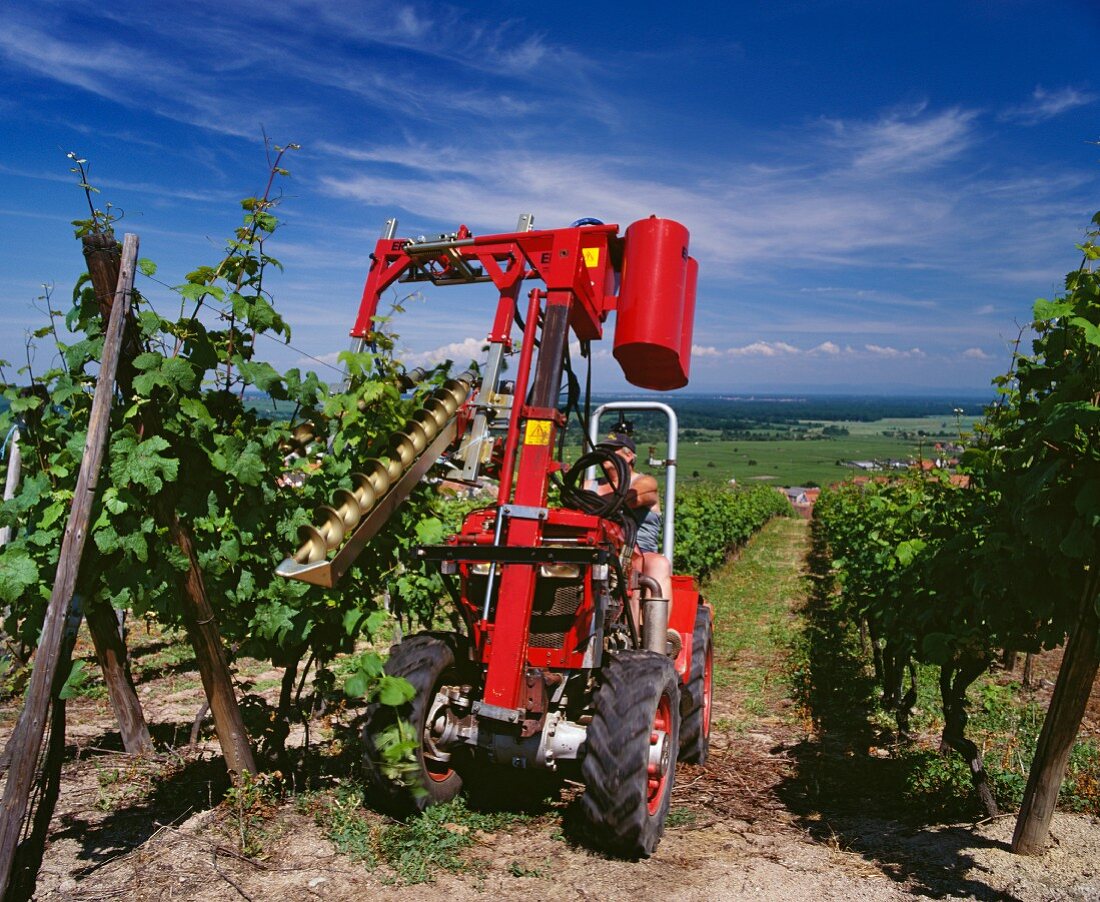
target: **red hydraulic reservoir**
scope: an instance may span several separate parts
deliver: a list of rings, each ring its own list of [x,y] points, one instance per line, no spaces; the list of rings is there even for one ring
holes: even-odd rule
[[[688,257],[682,311],[682,317],[680,347],[680,357],[684,370],[685,383],[688,379],[691,356],[698,270],[698,261],[693,257]]]
[[[631,224],[624,237],[624,254],[613,353],[630,383],[646,389],[667,390],[679,388],[687,384],[689,366],[692,310],[688,314],[686,352],[684,346],[684,314],[685,290],[688,274],[689,231],[677,221],[652,216]]]

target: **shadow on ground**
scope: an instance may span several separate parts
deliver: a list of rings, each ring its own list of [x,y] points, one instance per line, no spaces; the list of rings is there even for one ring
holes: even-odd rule
[[[98,820],[72,815],[61,815],[61,828],[51,833],[51,843],[68,838],[75,840],[79,846],[78,859],[88,863],[72,876],[79,879],[89,876],[105,864],[145,843],[160,827],[179,823],[195,812],[208,809],[223,796],[229,782],[222,758],[203,757],[181,763],[166,775],[158,776],[152,789],[137,802],[120,807]]]
[[[1004,846],[965,826],[937,827],[905,801],[905,783],[910,764],[903,758],[875,754],[896,741],[894,735],[881,733],[872,724],[876,684],[859,652],[858,625],[846,621],[833,605],[833,583],[828,555],[815,536],[808,560],[811,588],[806,607],[798,691],[802,703],[814,722],[814,735],[788,751],[795,764],[794,773],[777,787],[776,793],[796,818],[796,823],[821,843],[858,854],[910,891],[934,896],[961,895],[978,899],[1006,899],[1005,893],[966,875],[979,864],[971,853],[974,849]]]

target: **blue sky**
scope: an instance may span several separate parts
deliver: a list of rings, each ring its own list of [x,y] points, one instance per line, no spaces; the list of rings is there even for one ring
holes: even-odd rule
[[[1094,75],[1100,8],[1093,0],[960,0],[906,4],[846,0],[703,3],[408,4],[311,0],[92,4],[73,0],[16,4],[0,1],[0,210],[6,238],[0,256],[0,359],[23,360],[23,334],[43,322],[31,304],[49,282],[64,303],[83,262],[67,222],[83,212],[65,152],[86,156],[102,196],[127,213],[119,230],[136,230],[165,282],[176,283],[197,264],[212,262],[240,216],[236,199],[261,189],[265,173],[261,128],[277,143],[297,142],[273,253],[287,266],[274,292],[294,331],[291,347],[266,346],[276,365],[314,365],[304,353],[330,362],[345,348],[374,241],[386,216],[397,215],[400,235],[452,231],[461,221],[478,233],[512,230],[520,212],[533,211],[538,227],[556,227],[586,215],[625,225],[653,213],[684,222],[701,265],[691,389],[709,391],[906,390],[982,391],[1008,365],[1009,349],[1035,298],[1056,292],[1099,200],[1100,80]],[[398,327],[410,361],[474,354],[490,323],[492,291],[438,290],[413,303]],[[596,362],[599,388],[624,386],[606,340]],[[170,304],[166,290],[145,284],[155,303]]]

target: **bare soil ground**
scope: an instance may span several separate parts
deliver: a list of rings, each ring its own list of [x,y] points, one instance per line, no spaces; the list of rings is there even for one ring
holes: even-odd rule
[[[798,640],[815,585],[805,565],[808,546],[806,521],[772,522],[708,587],[721,627],[712,756],[706,767],[680,766],[669,828],[654,857],[642,862],[619,862],[590,851],[576,838],[576,787],[567,783],[546,800],[516,799],[528,813],[497,829],[472,831],[460,871],[437,870],[431,883],[405,886],[392,866],[369,867],[348,848],[334,845],[319,822],[352,772],[355,710],[313,725],[311,776],[296,775],[284,792],[243,813],[220,801],[226,788],[223,762],[207,732],[196,747],[186,746],[193,718],[202,701],[202,689],[179,647],[156,637],[140,639],[134,660],[142,697],[161,755],[151,760],[121,755],[106,700],[85,696],[70,702],[69,753],[60,797],[35,898],[45,900],[279,900],[383,898],[464,901],[487,898],[751,900],[891,899],[916,896],[1035,900],[1100,898],[1100,819],[1068,814],[1056,816],[1051,850],[1037,858],[1020,858],[1007,851],[1014,821],[1008,816],[984,823],[928,826],[902,817],[876,794],[877,774],[891,767],[865,732],[847,727],[822,697],[837,689],[813,674],[819,652]],[[241,661],[240,673],[260,695],[273,697],[281,673]],[[0,740],[5,739],[14,715],[0,715]],[[470,832],[458,821],[448,827],[456,833]],[[364,813],[367,823],[383,824],[378,815]]]

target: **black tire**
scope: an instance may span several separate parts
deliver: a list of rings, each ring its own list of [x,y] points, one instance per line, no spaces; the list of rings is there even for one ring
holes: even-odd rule
[[[710,610],[700,602],[697,612],[693,635],[689,680],[684,690],[685,696],[680,738],[680,760],[689,763],[704,765],[708,757],[712,710],[713,668],[713,620]]]
[[[590,840],[598,849],[633,860],[651,855],[661,838],[672,794],[679,741],[680,717],[679,681],[672,660],[649,651],[623,651],[609,658],[602,670],[600,685],[595,696],[593,717],[588,729],[581,771],[586,790],[582,798],[582,810],[591,828]],[[654,786],[648,772],[652,732],[664,726],[666,763]]]
[[[386,734],[401,718],[417,736],[423,737],[428,713],[438,686],[455,684],[461,681],[456,657],[457,637],[449,634],[422,633],[408,638],[393,647],[384,668],[385,674],[406,678],[416,690],[411,701],[397,708],[374,702],[369,706],[363,731],[363,763],[368,802],[381,811],[395,817],[404,818],[421,812],[431,805],[451,801],[462,789],[462,778],[456,769],[425,758],[423,739],[415,752],[415,760],[399,772],[385,765],[380,751]]]

